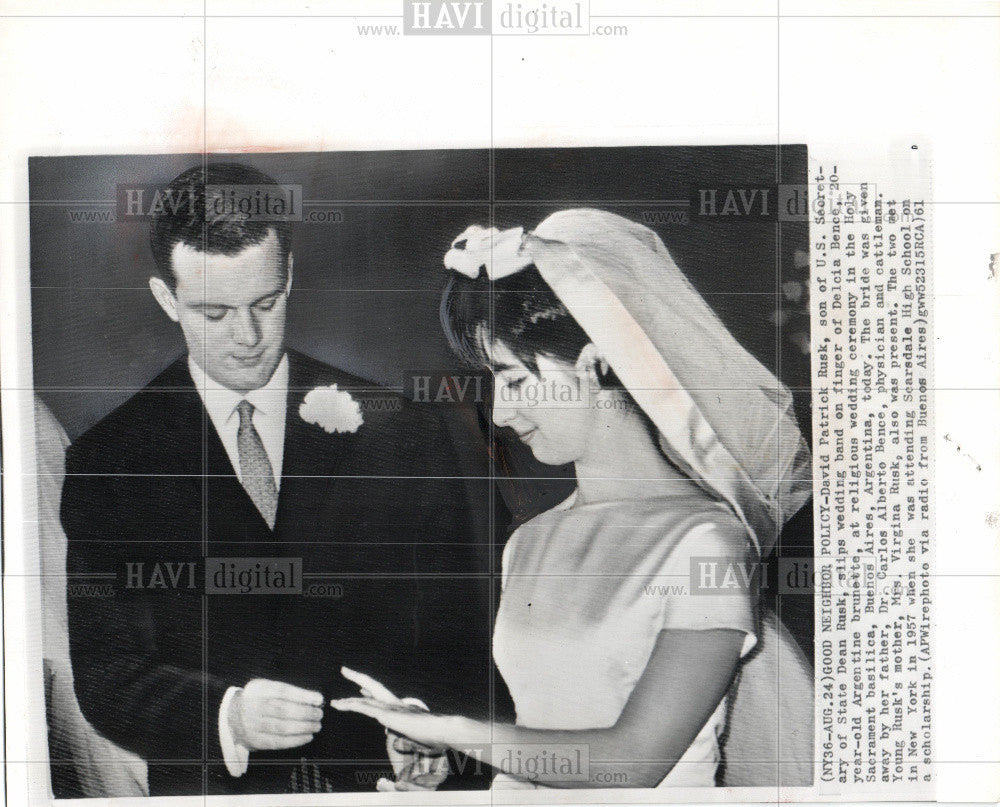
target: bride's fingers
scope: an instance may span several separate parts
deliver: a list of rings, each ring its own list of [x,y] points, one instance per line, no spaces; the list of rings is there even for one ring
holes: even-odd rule
[[[330,700],[330,705],[342,711],[357,711],[364,709],[366,714],[377,712],[389,715],[420,715],[429,716],[429,712],[424,709],[406,704],[401,701],[389,702],[369,697],[360,697],[356,696]]]
[[[341,670],[343,676],[357,685],[361,688],[363,693],[367,692],[372,698],[392,703],[400,701],[390,690],[372,677],[343,666]]]
[[[432,739],[423,736],[428,727],[428,720],[433,718],[428,713],[418,709],[408,708],[360,698],[346,698],[331,701],[331,706],[339,711],[355,712],[374,719],[392,731],[415,738],[418,742]]]
[[[390,724],[394,716],[398,718],[398,711],[388,707],[385,703],[364,698],[355,697],[331,700],[330,705],[339,711],[349,711],[359,713],[375,719],[388,728],[393,728]]]
[[[359,697],[347,697],[349,698],[333,699],[330,702],[330,706],[340,711],[352,711],[374,717],[384,711],[374,706],[370,699]]]
[[[430,708],[421,700],[419,698],[411,697],[407,697],[400,700],[402,703],[408,706],[414,706],[422,710],[430,712]]]

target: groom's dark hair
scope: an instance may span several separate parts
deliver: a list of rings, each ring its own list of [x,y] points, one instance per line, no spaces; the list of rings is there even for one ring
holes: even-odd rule
[[[206,213],[206,186],[266,186],[280,187],[272,177],[250,166],[227,162],[210,162],[186,170],[172,181],[162,194],[166,202],[153,214],[150,226],[150,245],[158,274],[172,291],[176,290],[177,279],[171,266],[171,257],[176,244],[181,243],[198,251],[213,254],[234,255],[265,240],[273,229],[278,239],[282,258],[286,262],[291,250],[291,226],[288,220],[262,221],[244,217],[238,212]]]

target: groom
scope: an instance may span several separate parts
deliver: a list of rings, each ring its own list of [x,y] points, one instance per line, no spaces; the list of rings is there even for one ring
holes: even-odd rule
[[[69,600],[69,626],[76,691],[83,713],[104,736],[148,761],[150,795],[341,791],[370,791],[386,767],[385,735],[375,723],[329,710],[328,699],[357,691],[339,674],[342,665],[370,672],[439,710],[486,711],[489,687],[488,498],[484,472],[462,477],[448,431],[437,414],[286,347],[285,324],[293,271],[290,224],[217,213],[210,194],[226,188],[279,190],[273,179],[245,165],[211,164],[184,172],[171,183],[168,198],[184,202],[153,216],[150,241],[158,272],[148,283],[159,307],[182,331],[188,352],[76,441],[68,452],[61,516],[69,541],[68,570],[77,580],[116,581],[114,596]]]

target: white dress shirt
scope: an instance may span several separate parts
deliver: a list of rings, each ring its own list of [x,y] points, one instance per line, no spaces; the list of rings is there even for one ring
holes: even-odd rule
[[[244,394],[227,388],[210,378],[189,355],[188,362],[190,373],[215,429],[226,451],[235,472],[242,482],[238,445],[239,415],[237,405],[246,398],[253,406],[252,422],[260,437],[274,474],[276,490],[280,490],[284,445],[289,372],[287,354],[283,357],[268,383],[262,387]],[[248,767],[249,749],[235,742],[228,721],[229,706],[240,687],[230,687],[225,694],[219,708],[218,727],[221,748],[228,772],[235,777],[243,776]]]
[[[238,446],[239,414],[236,407],[243,399],[247,400],[254,406],[252,422],[260,437],[274,474],[276,489],[280,491],[284,444],[289,372],[287,354],[282,359],[268,383],[263,387],[244,393],[228,389],[209,377],[189,355],[188,363],[192,379],[228,455],[234,470],[242,483]]]

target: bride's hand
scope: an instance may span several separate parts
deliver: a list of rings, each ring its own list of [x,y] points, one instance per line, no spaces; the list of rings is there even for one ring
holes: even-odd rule
[[[447,778],[449,767],[445,749],[422,744],[387,729],[387,751],[395,776],[395,782],[385,778],[379,780],[375,788],[380,791],[393,791],[434,790]],[[359,686],[362,696],[385,704],[408,705],[429,711],[424,703],[415,698],[399,699],[387,688],[375,679],[362,673],[343,667],[341,671],[344,676]]]
[[[354,697],[332,700],[329,705],[340,711],[351,711],[371,717],[391,731],[404,736],[423,745],[437,747],[450,746],[455,740],[453,718],[433,714],[418,706],[402,702],[392,703],[370,697]]]
[[[341,672],[343,676],[359,686],[362,696],[389,703],[399,703],[403,701],[396,696],[381,683],[372,677],[343,666]]]
[[[362,697],[331,700],[331,706],[341,711],[353,711],[374,718],[389,730],[404,736],[417,743],[431,747],[426,750],[430,753],[441,753],[444,747],[455,741],[453,722],[458,719],[431,714],[425,705],[414,699],[401,700],[374,678],[344,667],[342,674],[360,687]]]
[[[372,677],[343,666],[340,671],[346,678],[359,686],[362,698],[390,706],[412,708],[429,713],[430,709],[420,700],[416,698],[399,698],[380,682]],[[435,747],[415,741],[411,736],[408,748],[403,753],[417,753],[430,755],[443,753],[445,749],[441,747]]]

